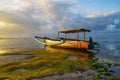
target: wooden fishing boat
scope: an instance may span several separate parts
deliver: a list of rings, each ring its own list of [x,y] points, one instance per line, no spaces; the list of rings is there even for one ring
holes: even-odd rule
[[[85,40],[86,36],[86,32],[90,32],[92,31],[87,29],[81,28],[76,28],[74,29],[68,30],[64,30],[58,31],[58,37],[55,39],[51,39],[47,37],[40,37],[36,36],[34,37],[35,39],[36,40],[40,43],[49,47],[57,47],[61,48],[76,49],[84,49],[85,50],[94,49],[99,46],[97,42],[93,42],[92,38],[89,38],[89,41],[87,41]],[[76,34],[76,38],[67,38],[67,35],[72,33],[73,35],[75,33]],[[79,33],[83,33],[83,39],[80,40],[79,37]],[[60,34],[60,33],[64,33],[64,38],[62,37],[61,39]],[[39,39],[43,39],[44,41],[43,42]]]

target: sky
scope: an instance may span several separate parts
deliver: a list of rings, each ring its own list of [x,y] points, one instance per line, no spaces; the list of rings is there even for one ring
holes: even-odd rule
[[[120,35],[119,30],[120,32],[120,0],[0,0],[0,37],[10,38],[25,37],[32,37],[36,35],[45,36],[56,36],[58,30],[68,29],[81,27],[84,28],[92,29],[93,31],[91,34],[91,36],[98,37],[98,36],[102,37],[111,36],[115,36]],[[104,34],[105,36],[102,35]]]

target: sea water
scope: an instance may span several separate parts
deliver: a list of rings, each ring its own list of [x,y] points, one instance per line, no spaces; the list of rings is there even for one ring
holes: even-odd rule
[[[0,39],[0,54],[13,52],[16,51],[31,50],[37,50],[44,49],[44,46],[37,42],[32,38],[20,38],[18,39]],[[106,62],[111,62],[120,63],[120,41],[99,41],[100,47],[99,52],[96,54],[95,55],[96,59],[97,57],[99,61]]]
[[[100,51],[97,55],[96,53],[96,57],[100,58],[99,59],[99,61],[106,62],[119,63],[120,63],[120,41],[100,41]]]
[[[0,51],[1,55],[3,53],[8,53],[9,52],[10,53],[16,51],[30,50],[42,49],[44,47],[42,45],[37,42],[32,38],[13,38],[9,39],[5,38],[7,39],[0,39]]]

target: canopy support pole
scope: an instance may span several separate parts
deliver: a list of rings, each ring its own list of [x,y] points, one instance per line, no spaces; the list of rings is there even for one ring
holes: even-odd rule
[[[58,33],[58,40],[59,38],[59,31]]]
[[[84,40],[85,42],[86,33],[85,31],[84,34]]]
[[[78,45],[79,35],[79,31],[77,31],[76,36],[77,44],[77,48],[78,50]]]
[[[65,32],[65,38],[64,36],[65,40],[67,36]]]

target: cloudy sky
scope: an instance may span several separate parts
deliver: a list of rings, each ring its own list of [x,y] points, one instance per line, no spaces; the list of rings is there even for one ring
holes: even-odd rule
[[[80,27],[91,29],[93,30],[91,34],[93,36],[98,36],[102,37],[111,36],[116,36],[120,35],[120,0],[0,0],[0,37],[31,37],[35,35],[48,35],[46,36],[54,35],[59,30],[64,29],[68,29]]]

